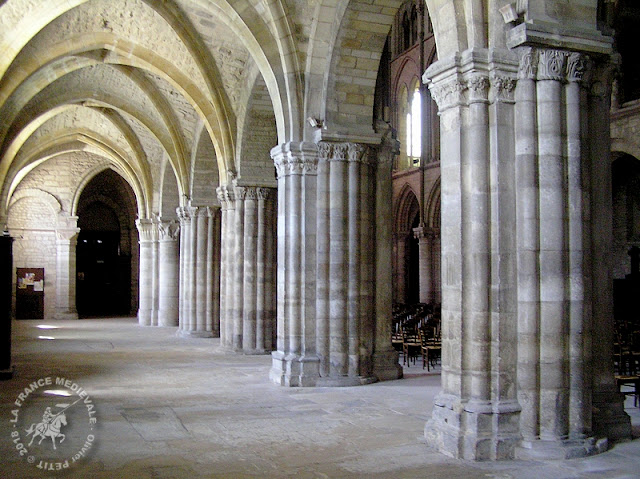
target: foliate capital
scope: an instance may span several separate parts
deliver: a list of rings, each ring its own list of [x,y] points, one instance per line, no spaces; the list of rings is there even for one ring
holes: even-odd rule
[[[149,219],[137,219],[136,224],[139,235],[139,242],[151,242],[157,240],[157,224],[153,220]]]
[[[578,52],[553,49],[537,48],[528,47],[520,49],[520,58],[518,78],[523,78],[537,80],[553,80],[565,83],[568,82],[582,82],[586,80],[589,69],[590,61],[588,55]]]
[[[353,142],[335,142],[322,141],[318,145],[320,159],[323,161],[334,162],[355,162],[360,163],[366,166],[373,166],[375,163],[375,154],[376,148],[366,144]]]
[[[174,220],[160,220],[157,225],[158,227],[158,237],[159,241],[176,241],[179,236],[180,226],[178,221]]]
[[[277,177],[281,178],[292,175],[317,175],[318,153],[318,147],[312,143],[301,143],[289,142],[271,149],[271,153],[274,163],[276,169]]]

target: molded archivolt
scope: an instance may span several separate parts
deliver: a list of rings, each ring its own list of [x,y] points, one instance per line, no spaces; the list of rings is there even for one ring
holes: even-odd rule
[[[8,208],[9,212],[13,206],[18,202],[26,198],[35,198],[49,207],[53,215],[56,216],[62,211],[62,206],[59,200],[52,194],[43,190],[35,188],[26,188],[16,192],[11,198]]]
[[[100,163],[102,164],[97,164],[83,176],[74,192],[71,203],[71,216],[78,216],[78,209],[80,200],[84,191],[88,184],[100,174],[107,170],[112,170],[122,177],[132,189],[136,198],[135,189],[127,179],[126,175],[114,165],[109,163]],[[129,208],[129,203],[121,205],[111,204],[112,200],[102,195],[100,201],[110,206],[114,211],[118,212],[123,208]],[[140,206],[138,201],[137,206],[138,206],[137,211],[128,211],[129,217],[134,218],[137,216],[140,217]]]
[[[411,231],[413,225],[413,221],[420,208],[417,196],[411,187],[407,184],[403,188],[399,196],[395,210],[394,215],[395,222],[393,231],[406,233]]]
[[[612,150],[611,160],[612,162],[616,160],[622,154],[627,154],[636,158],[640,159],[640,145],[634,143],[622,138],[611,138],[611,152]]]
[[[45,138],[42,142],[36,144],[30,154],[26,154],[11,170],[3,191],[7,198],[15,191],[21,179],[36,166],[47,160],[65,153],[80,149],[74,144],[78,142],[87,145],[98,151],[100,155],[106,158],[120,169],[135,192],[138,203],[139,214],[143,217],[148,217],[150,209],[149,201],[152,189],[147,175],[142,175],[136,167],[141,163],[131,162],[126,153],[120,149],[108,139],[94,132],[87,132],[68,130],[64,136],[58,135],[54,137]],[[55,154],[47,156],[47,150],[55,149],[61,147]],[[64,149],[65,144],[72,144],[74,148]],[[99,168],[104,168],[101,164]]]
[[[441,199],[440,176],[433,184],[427,198],[424,210],[425,214],[424,215],[426,226],[433,228],[440,228],[441,220]]]

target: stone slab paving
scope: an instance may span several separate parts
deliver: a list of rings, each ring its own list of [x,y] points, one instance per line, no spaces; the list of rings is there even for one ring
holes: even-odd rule
[[[40,478],[44,477],[173,479],[182,478],[476,478],[507,479],[640,478],[640,440],[618,444],[605,454],[585,459],[561,461],[518,461],[479,463],[450,459],[424,445],[423,427],[430,415],[433,399],[439,388],[439,375],[422,371],[419,364],[405,369],[407,376],[401,380],[356,387],[334,388],[283,388],[269,383],[270,356],[230,355],[219,348],[219,339],[177,338],[175,328],[140,328],[134,318],[46,322],[58,329],[40,330],[41,321],[14,321],[14,379],[0,383],[0,478]],[[44,377],[66,377],[85,388],[96,405],[98,420],[94,443],[87,456],[60,473],[42,471],[19,456],[12,441],[14,401],[27,385]],[[52,450],[48,439],[40,445],[34,443],[29,453],[42,458]],[[627,402],[636,433],[640,433],[640,411]],[[46,397],[37,397],[42,388],[31,396],[44,411]],[[79,442],[68,425],[69,442]],[[75,447],[60,442],[59,447]],[[37,339],[43,335],[56,339]]]

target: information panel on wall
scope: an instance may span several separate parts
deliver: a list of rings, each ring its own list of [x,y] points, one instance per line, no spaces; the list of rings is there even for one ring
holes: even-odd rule
[[[17,268],[16,273],[17,277],[16,284],[16,319],[44,319],[44,268]]]

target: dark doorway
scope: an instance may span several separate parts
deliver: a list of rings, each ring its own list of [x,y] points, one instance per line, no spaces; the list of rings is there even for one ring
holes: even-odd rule
[[[132,191],[124,179],[114,171],[106,170],[98,175],[87,185],[80,198],[78,208],[78,225],[80,229],[76,252],[76,307],[80,317],[121,316],[130,314],[133,309],[132,264],[131,231],[134,227],[135,201]]]
[[[77,251],[77,309],[80,316],[126,315],[129,311],[130,299],[130,256],[119,255],[120,232],[82,231],[79,236]]]

